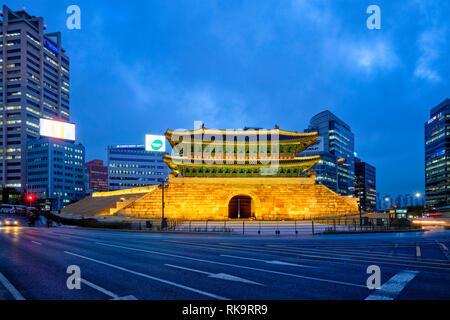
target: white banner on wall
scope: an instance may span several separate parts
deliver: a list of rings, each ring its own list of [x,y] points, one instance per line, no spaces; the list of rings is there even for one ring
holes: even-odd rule
[[[146,151],[166,152],[166,141],[165,136],[161,135],[146,135],[145,143],[145,147]]]

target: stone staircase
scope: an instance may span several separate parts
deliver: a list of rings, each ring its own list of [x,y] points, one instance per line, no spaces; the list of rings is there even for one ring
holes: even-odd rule
[[[61,210],[62,213],[77,214],[85,217],[89,217],[105,215],[111,215],[117,212],[134,201],[135,201],[146,194],[144,193],[140,194],[131,194],[119,195],[100,197],[87,197],[81,200],[69,205],[65,207]]]

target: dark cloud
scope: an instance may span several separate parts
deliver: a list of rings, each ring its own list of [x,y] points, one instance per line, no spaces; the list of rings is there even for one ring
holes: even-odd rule
[[[86,145],[88,158],[106,158],[106,145],[120,143],[143,143],[145,133],[160,133],[169,128],[192,128],[194,120],[203,120],[207,126],[225,128],[241,127],[246,125],[270,128],[277,124],[286,129],[303,131],[312,115],[328,108],[349,124],[355,133],[357,152],[361,158],[377,167],[378,190],[384,193],[406,193],[424,189],[424,158],[423,125],[431,108],[450,96],[448,77],[449,29],[448,13],[450,8],[449,1],[377,1],[382,13],[382,30],[367,30],[366,1],[309,1],[303,0],[281,1],[129,1],[126,5],[121,1],[76,1],[82,11],[82,30],[74,31],[65,30],[65,10],[72,1],[48,0],[33,1],[21,0],[7,3],[13,9],[20,9],[24,4],[31,14],[44,16],[49,31],[62,31],[64,45],[71,60],[71,97],[72,119],[78,126],[79,139]]]

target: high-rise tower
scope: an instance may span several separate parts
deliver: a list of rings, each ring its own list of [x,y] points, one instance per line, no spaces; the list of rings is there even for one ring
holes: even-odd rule
[[[0,125],[0,188],[15,188],[21,190],[26,189],[27,147],[27,140],[39,138],[39,128],[40,118],[68,121],[70,112],[69,61],[61,44],[61,36],[59,32],[53,33],[45,33],[46,26],[42,17],[31,16],[25,11],[13,11],[3,5],[0,36]]]
[[[450,167],[449,163],[450,155],[450,100],[446,99],[442,103],[430,110],[430,119],[424,124],[425,130],[425,199],[427,207],[432,207],[441,208],[450,206]]]
[[[316,172],[316,181],[328,187],[334,191],[342,195],[353,195],[355,175],[354,162],[354,136],[349,125],[344,122],[331,112],[327,110],[318,114],[311,118],[307,131],[316,131],[320,134],[320,139],[318,143],[305,151],[303,155],[320,155],[323,160],[313,168]]]

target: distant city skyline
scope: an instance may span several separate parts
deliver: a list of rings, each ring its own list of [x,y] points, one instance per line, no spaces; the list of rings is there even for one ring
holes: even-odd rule
[[[417,2],[378,1],[382,16],[381,30],[369,30],[366,26],[366,3],[324,1],[319,4],[307,1],[223,2],[167,2],[149,1],[123,6],[122,2],[95,3],[83,0],[77,2],[82,14],[81,30],[67,30],[66,25],[68,2],[52,0],[32,1],[6,1],[11,10],[26,9],[30,14],[44,17],[48,30],[61,30],[66,52],[71,58],[71,120],[77,124],[77,136],[86,148],[86,160],[106,159],[106,146],[114,144],[143,144],[145,133],[162,133],[168,128],[192,128],[194,120],[202,120],[208,128],[240,128],[247,126],[271,128],[277,123],[282,129],[302,131],[312,116],[328,109],[350,125],[355,135],[355,150],[360,158],[377,168],[377,190],[383,194],[424,192],[424,140],[423,123],[428,120],[430,109],[449,97],[450,85],[448,78],[449,24],[446,14],[450,9],[449,1]]]

